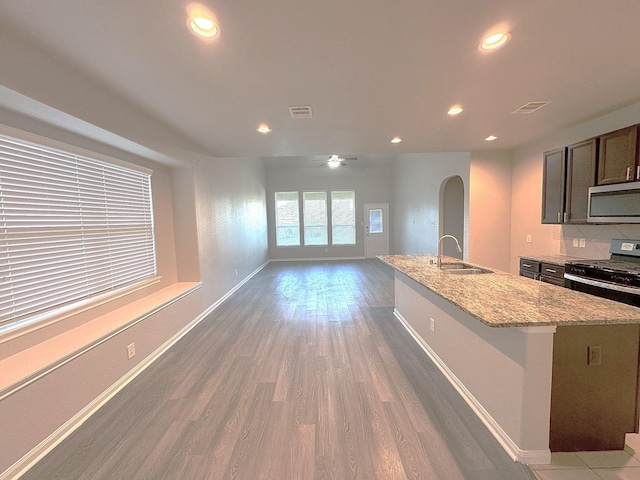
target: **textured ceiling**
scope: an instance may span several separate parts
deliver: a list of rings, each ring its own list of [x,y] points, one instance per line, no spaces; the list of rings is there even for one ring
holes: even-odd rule
[[[342,0],[203,1],[217,16],[223,34],[214,42],[202,42],[186,30],[186,2],[171,0],[137,1],[37,0],[7,0],[0,3],[0,24],[31,38],[45,49],[123,97],[215,156],[310,156],[375,154],[374,160],[398,153],[508,149],[640,100],[640,25],[639,0],[448,0],[408,0],[403,2]],[[507,46],[490,54],[479,53],[477,45],[482,36],[500,24],[507,27],[513,38]],[[292,105],[312,105],[313,119],[291,119],[287,108]],[[530,101],[551,101],[549,105],[528,116],[510,113]],[[445,115],[448,107],[459,102],[465,111],[454,119]],[[268,136],[255,132],[261,122],[273,128]],[[488,145],[483,139],[491,133],[499,138]],[[396,135],[404,139],[398,146],[388,142]]]

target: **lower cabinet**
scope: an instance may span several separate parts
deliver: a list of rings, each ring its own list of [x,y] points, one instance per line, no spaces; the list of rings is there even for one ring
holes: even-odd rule
[[[599,326],[580,326],[558,327],[554,335],[550,425],[550,448],[552,452],[622,450],[625,445],[625,433],[638,432],[638,358],[640,331],[639,325],[605,325]]]
[[[519,275],[559,286],[566,286],[566,282],[564,278],[565,268],[564,264],[549,263],[531,258],[521,257],[520,262]]]
[[[541,266],[541,262],[533,259],[524,258],[520,258],[520,263],[519,274],[524,277],[531,278],[537,280],[539,279],[540,270]]]
[[[541,263],[540,271],[539,280],[544,282],[549,283],[560,286],[565,286],[565,281],[564,276],[565,270],[565,266],[556,264],[546,263]]]

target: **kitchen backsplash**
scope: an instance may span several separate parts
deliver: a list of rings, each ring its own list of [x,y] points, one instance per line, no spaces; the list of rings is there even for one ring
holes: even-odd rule
[[[616,238],[640,240],[640,224],[621,224],[619,225],[563,225],[562,230],[561,253],[572,256],[594,259],[610,258],[609,248],[611,240]],[[579,247],[580,239],[584,239],[585,247]],[[574,240],[578,240],[578,246],[574,248]]]

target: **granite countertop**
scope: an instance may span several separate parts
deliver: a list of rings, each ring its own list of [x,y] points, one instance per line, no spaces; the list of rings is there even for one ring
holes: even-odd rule
[[[385,255],[378,258],[490,327],[509,327],[640,324],[640,308],[635,307],[558,286],[495,270],[491,273],[471,275],[461,275],[447,272],[437,268],[434,255]],[[460,260],[447,258],[447,262]]]

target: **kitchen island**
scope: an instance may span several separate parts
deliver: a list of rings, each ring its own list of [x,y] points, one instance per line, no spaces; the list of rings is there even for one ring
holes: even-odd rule
[[[440,269],[435,265],[435,255],[389,255],[378,257],[395,269],[395,314],[512,457],[524,463],[549,463],[551,451],[603,450],[624,448],[624,433],[638,430],[638,355],[640,332],[640,309],[619,303],[498,271],[468,275]]]

